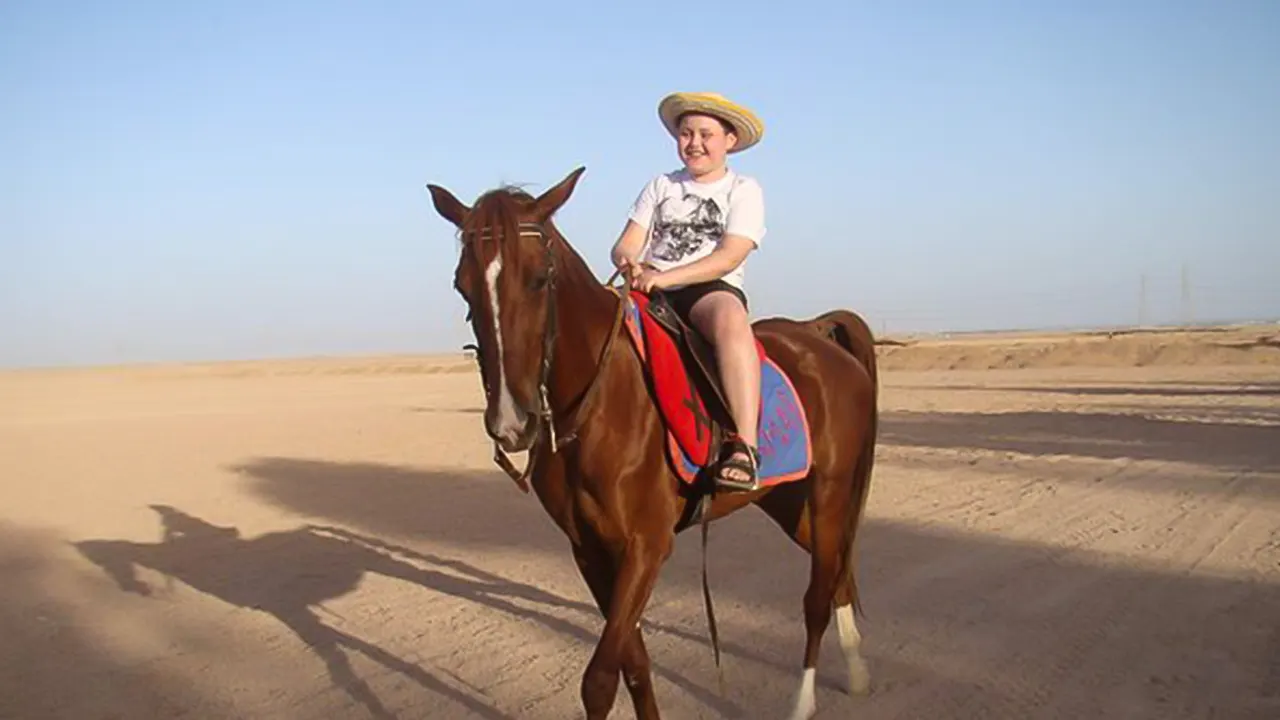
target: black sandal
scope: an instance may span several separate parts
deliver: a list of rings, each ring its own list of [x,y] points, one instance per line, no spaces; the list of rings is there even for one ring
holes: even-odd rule
[[[716,484],[728,490],[750,492],[759,489],[759,468],[761,461],[759,450],[749,445],[740,437],[735,435],[727,440],[725,444],[726,451],[716,470]],[[747,474],[748,478],[744,481],[728,477],[723,473],[727,469],[736,470]],[[747,455],[748,461],[733,457],[739,453]]]

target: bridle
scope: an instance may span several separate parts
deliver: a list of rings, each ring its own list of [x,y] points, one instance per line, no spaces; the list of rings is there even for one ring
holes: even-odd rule
[[[542,243],[545,253],[546,322],[544,326],[539,373],[536,414],[539,418],[524,471],[517,471],[511,459],[494,439],[494,462],[508,474],[523,492],[529,493],[528,479],[534,467],[537,452],[544,437],[550,443],[550,454],[555,455],[561,446],[576,441],[580,429],[600,384],[604,369],[610,357],[624,317],[626,299],[612,283],[621,273],[616,271],[605,284],[618,298],[614,320],[593,377],[585,391],[570,404],[564,430],[558,434],[548,392],[549,375],[554,359],[555,343],[558,337],[558,321],[556,283],[557,274],[552,237],[540,223],[521,222],[517,226],[518,238],[538,238]],[[478,344],[467,344],[463,349],[475,349],[487,400],[490,396],[491,388],[485,369]],[[477,237],[488,239],[492,237],[490,229],[485,227],[476,231]]]

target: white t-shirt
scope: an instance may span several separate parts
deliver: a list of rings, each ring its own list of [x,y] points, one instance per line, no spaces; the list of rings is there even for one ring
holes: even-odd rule
[[[711,183],[696,183],[685,168],[658,176],[645,185],[632,207],[628,217],[647,231],[647,247],[642,260],[661,271],[689,264],[710,254],[727,233],[745,237],[759,246],[766,232],[762,188],[755,179],[729,170],[723,178]],[[746,259],[721,279],[742,289]]]

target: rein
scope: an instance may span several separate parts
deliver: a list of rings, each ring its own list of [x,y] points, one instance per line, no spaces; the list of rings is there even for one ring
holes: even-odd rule
[[[606,365],[612,354],[625,312],[625,298],[612,283],[622,272],[616,270],[604,284],[618,297],[617,310],[594,374],[585,391],[570,404],[563,434],[557,433],[555,417],[548,395],[549,374],[553,363],[555,342],[558,336],[558,318],[556,296],[556,264],[554,258],[552,239],[538,223],[521,223],[518,227],[519,237],[537,237],[543,241],[546,259],[547,295],[546,307],[547,317],[543,335],[542,352],[538,384],[537,411],[540,421],[536,427],[525,468],[522,472],[517,470],[510,458],[494,439],[494,461],[526,494],[531,490],[528,481],[534,467],[536,453],[545,438],[550,444],[550,454],[555,455],[561,446],[575,441],[600,386]],[[479,346],[468,344],[463,349],[475,348],[479,362]],[[482,381],[488,394],[489,384],[482,371]],[[486,228],[480,231],[481,237],[487,237],[490,231]]]

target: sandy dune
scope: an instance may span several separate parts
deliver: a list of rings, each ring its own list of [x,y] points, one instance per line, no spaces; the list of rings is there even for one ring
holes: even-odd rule
[[[559,534],[536,506],[492,466],[477,410],[481,402],[473,367],[454,356],[239,363],[3,373],[0,383],[0,718],[283,718],[579,718],[578,681],[601,623]],[[819,718],[1280,718],[1280,348],[1275,327],[1193,333],[931,339],[884,347],[884,423],[862,554],[863,631],[874,684],[869,698],[848,698],[835,633],[829,633],[819,674]],[[696,533],[682,537],[647,614],[646,631],[667,718],[784,718],[799,675],[805,559],[759,512],[749,510],[712,527],[710,570],[726,657],[727,697],[720,698],[701,604]],[[633,717],[623,692],[614,716]]]

